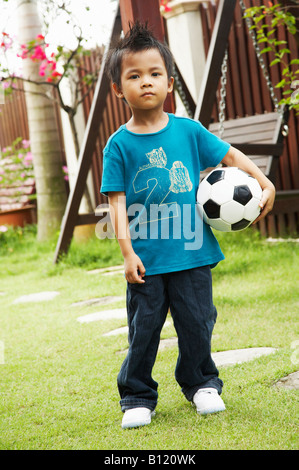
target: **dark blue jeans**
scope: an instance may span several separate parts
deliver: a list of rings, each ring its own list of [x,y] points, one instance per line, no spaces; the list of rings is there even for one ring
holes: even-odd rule
[[[158,384],[152,377],[152,369],[154,365],[159,345],[161,330],[165,321],[169,308],[171,313],[178,338],[178,344],[179,352],[175,372],[175,377],[187,399],[191,401],[197,390],[206,387],[215,387],[220,395],[223,383],[218,376],[218,371],[211,357],[211,337],[217,314],[212,298],[212,279],[210,267],[204,266],[199,268],[158,275],[146,276],[144,284],[128,284],[127,291],[127,306],[129,333],[129,349],[118,376],[118,387],[121,399],[120,403],[122,411],[136,407],[147,407],[153,411],[157,405],[158,393]]]

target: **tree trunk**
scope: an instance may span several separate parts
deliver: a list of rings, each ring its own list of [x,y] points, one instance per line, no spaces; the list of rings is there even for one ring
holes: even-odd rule
[[[40,95],[33,93],[46,93],[48,87],[24,82],[31,147],[32,151],[36,184],[37,200],[38,240],[46,240],[59,230],[67,199],[61,159],[61,148],[54,106],[52,102]],[[27,43],[41,33],[41,27],[36,0],[17,0],[18,34],[21,43]],[[26,58],[23,62],[23,77],[37,81],[41,79],[39,75],[39,65]]]

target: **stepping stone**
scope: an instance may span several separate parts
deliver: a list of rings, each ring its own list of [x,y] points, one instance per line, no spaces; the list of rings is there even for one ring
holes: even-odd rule
[[[128,327],[126,326],[113,330],[108,332],[102,335],[103,336],[107,337],[119,335],[124,334],[128,334]]]
[[[228,366],[238,364],[256,359],[256,358],[276,352],[276,348],[262,347],[260,348],[253,348],[233,350],[226,351],[220,352],[212,353],[212,357],[217,367],[222,366]],[[177,346],[177,337],[160,340],[159,351],[163,350],[167,348]],[[118,351],[119,354],[123,353],[127,353],[128,349]]]
[[[114,302],[122,301],[125,300],[125,296],[107,296],[105,297],[89,299],[84,301],[81,301],[71,304],[71,306],[80,306],[99,305],[105,305]]]
[[[128,326],[125,326],[114,330],[112,330],[102,335],[103,336],[114,336],[124,334],[128,334]],[[170,321],[166,321],[163,327],[168,326],[172,323]]]
[[[268,347],[261,347],[257,348],[250,348],[227,351],[212,353],[212,357],[214,361],[217,366],[226,366],[243,363],[255,359],[264,355],[268,355],[273,353],[277,351],[277,349]]]
[[[294,389],[298,390],[299,388],[299,371],[297,371],[287,376],[282,378],[275,383],[274,386],[277,387],[282,387],[288,389]]]
[[[121,309],[116,309],[108,310],[97,312],[82,316],[76,319],[81,323],[90,323],[96,321],[115,319],[122,319],[127,318],[127,313],[126,308],[119,308]]]
[[[53,299],[58,295],[60,294],[59,292],[51,291],[47,292],[47,291],[44,292],[34,293],[26,295],[21,296],[14,300],[13,303],[14,304],[24,303],[29,302],[36,302],[49,301]]]
[[[124,266],[122,265],[117,265],[119,266],[114,266],[102,268],[95,269],[93,270],[87,271],[87,274],[99,274],[114,271],[119,271],[124,269]]]
[[[112,276],[118,274],[122,274],[123,276],[124,272],[124,268],[121,268],[123,269],[107,272],[106,272],[101,275],[106,276]]]

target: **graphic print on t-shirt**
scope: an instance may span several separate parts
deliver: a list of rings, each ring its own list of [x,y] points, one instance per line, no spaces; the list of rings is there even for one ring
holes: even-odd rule
[[[165,152],[161,146],[159,149],[154,149],[146,155],[150,163],[139,168],[133,181],[134,194],[151,189],[151,190],[145,201],[142,216],[138,218],[140,224],[152,221],[178,217],[178,209],[174,194],[192,191],[193,184],[190,179],[188,170],[181,161],[175,161],[170,169],[166,168],[167,162],[167,157]]]

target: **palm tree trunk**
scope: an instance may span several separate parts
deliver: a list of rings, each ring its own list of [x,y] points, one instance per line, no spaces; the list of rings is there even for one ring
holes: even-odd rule
[[[48,239],[59,230],[67,199],[61,159],[61,148],[54,106],[50,100],[40,95],[40,93],[46,93],[48,87],[24,82],[31,147],[33,158],[36,184],[37,200],[38,239],[42,241]],[[35,38],[41,31],[41,27],[36,0],[17,0],[18,34],[20,42],[25,43]],[[23,77],[39,81],[39,65],[26,58],[23,62]]]

